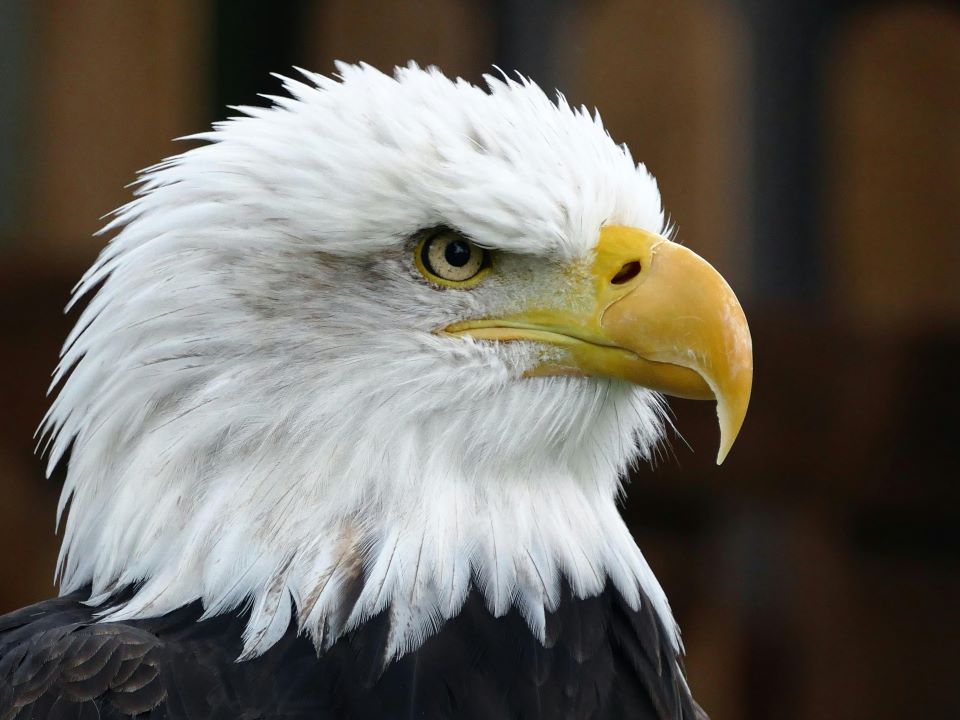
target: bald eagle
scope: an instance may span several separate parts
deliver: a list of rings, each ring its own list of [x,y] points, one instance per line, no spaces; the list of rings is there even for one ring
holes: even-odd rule
[[[744,419],[752,382],[751,340],[740,305],[720,275],[694,253],[671,240],[656,183],[586,110],[549,97],[530,80],[486,77],[486,89],[411,65],[386,75],[366,65],[339,65],[335,79],[302,71],[303,80],[282,79],[287,93],[197,136],[198,146],[144,171],[133,199],[103,229],[113,238],[76,288],[74,298],[90,297],[64,347],[53,384],[60,389],[42,425],[52,469],[71,450],[58,515],[66,517],[57,573],[61,596],[0,618],[0,718],[660,718],[703,718],[685,680],[680,637],[664,593],[617,511],[624,476],[632,461],[651,457],[666,427],[662,393],[717,401],[723,460]]]

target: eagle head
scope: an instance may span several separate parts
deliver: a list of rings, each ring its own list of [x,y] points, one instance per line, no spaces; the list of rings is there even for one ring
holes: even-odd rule
[[[723,459],[743,420],[752,381],[750,338],[740,306],[726,283],[706,262],[670,239],[656,183],[587,111],[549,98],[530,81],[487,77],[485,89],[410,65],[389,77],[368,66],[339,65],[336,80],[305,72],[303,81],[283,79],[288,94],[192,138],[203,143],[144,171],[134,198],[103,229],[113,237],[74,294],[91,296],[65,346],[53,384],[63,384],[42,426],[49,437],[51,468],[72,445],[60,513],[69,505],[58,571],[64,594],[88,586],[108,618],[150,617],[200,599],[208,616],[249,605],[244,655],[260,654],[284,633],[293,618],[321,649],[375,613],[391,612],[391,650],[408,652],[459,610],[471,588],[481,592],[494,616],[517,607],[539,637],[564,585],[580,598],[596,594],[611,582],[633,606],[649,600],[671,633],[674,627],[664,595],[616,510],[622,476],[633,459],[650,457],[665,427],[661,393],[717,400]],[[132,598],[110,605],[113,593],[134,586]]]

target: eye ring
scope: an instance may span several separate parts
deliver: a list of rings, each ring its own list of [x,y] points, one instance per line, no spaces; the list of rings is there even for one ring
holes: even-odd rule
[[[477,285],[491,268],[491,254],[489,250],[478,246],[463,235],[449,228],[440,228],[424,235],[418,242],[414,252],[414,261],[417,268],[426,279],[433,283],[444,287],[459,288],[468,288]]]

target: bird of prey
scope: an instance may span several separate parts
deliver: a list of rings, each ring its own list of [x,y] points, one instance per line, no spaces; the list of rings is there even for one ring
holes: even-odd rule
[[[66,342],[54,381],[59,390],[42,425],[52,467],[70,456],[58,514],[66,518],[57,570],[61,596],[0,617],[0,718],[651,719],[700,718],[683,670],[681,640],[666,597],[617,510],[629,464],[652,456],[667,424],[662,394],[717,401],[722,461],[743,422],[752,383],[751,339],[739,302],[719,273],[672,239],[655,181],[587,110],[548,96],[530,80],[487,76],[484,89],[413,64],[386,75],[366,65],[338,65],[338,75],[283,79],[287,93],[198,135],[196,146],[143,172],[135,197],[105,226],[112,239],[74,292],[88,302]]]

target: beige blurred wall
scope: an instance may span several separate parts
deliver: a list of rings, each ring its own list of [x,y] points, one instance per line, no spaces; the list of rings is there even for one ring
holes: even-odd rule
[[[30,119],[25,207],[16,249],[22,253],[57,257],[62,263],[88,262],[105,241],[91,236],[103,224],[99,218],[131,198],[125,186],[135,179],[136,172],[180,150],[172,139],[201,129],[208,107],[209,2],[193,0],[87,0],[83,3],[57,0],[32,4],[31,89],[28,111]]]
[[[364,61],[388,73],[394,66],[403,65],[414,59],[420,66],[437,65],[449,76],[460,76],[475,81],[486,71],[493,55],[494,29],[492,19],[485,3],[471,0],[418,0],[414,2],[400,2],[396,0],[368,0],[362,3],[351,0],[329,0],[315,4],[308,30],[314,70],[325,74],[332,72],[334,60],[354,63]]]
[[[824,187],[828,210],[831,284],[837,309],[855,324],[891,332],[916,332],[928,329],[960,326],[960,286],[956,278],[960,260],[960,11],[945,4],[906,3],[858,12],[834,37],[824,66],[828,100],[825,126],[829,151]]]

